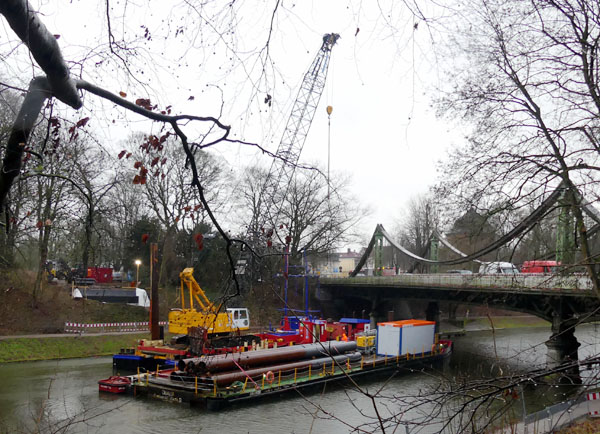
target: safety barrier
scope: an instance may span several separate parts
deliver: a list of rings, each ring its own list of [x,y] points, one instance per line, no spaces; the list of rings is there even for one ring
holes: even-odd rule
[[[600,418],[600,393],[596,392],[587,393],[586,397],[588,406],[588,416],[595,418]]]
[[[147,331],[149,330],[149,321],[143,322],[123,322],[117,323],[113,322],[107,323],[83,323],[65,322],[64,333],[91,333],[114,332],[124,332]],[[168,325],[168,322],[160,320],[159,325],[164,326]]]

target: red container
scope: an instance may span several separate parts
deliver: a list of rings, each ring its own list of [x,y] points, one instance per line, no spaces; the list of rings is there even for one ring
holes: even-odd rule
[[[87,277],[92,278],[98,283],[108,283],[112,282],[113,278],[113,269],[109,267],[89,267],[87,273]]]

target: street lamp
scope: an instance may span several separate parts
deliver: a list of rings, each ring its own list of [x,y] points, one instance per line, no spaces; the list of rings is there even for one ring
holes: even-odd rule
[[[141,260],[137,259],[135,260],[136,270],[136,289],[139,283],[139,268],[141,264]]]

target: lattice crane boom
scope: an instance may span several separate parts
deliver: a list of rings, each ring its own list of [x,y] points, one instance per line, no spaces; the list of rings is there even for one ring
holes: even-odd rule
[[[332,48],[339,38],[339,34],[332,33],[324,35],[321,47],[304,77],[292,109],[275,156],[259,196],[258,211],[254,222],[249,227],[249,235],[260,236],[261,229],[269,222],[275,222],[280,212],[289,185],[292,178],[322,94],[326,80]]]

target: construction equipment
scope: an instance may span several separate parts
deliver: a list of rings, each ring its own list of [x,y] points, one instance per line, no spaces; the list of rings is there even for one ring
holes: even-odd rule
[[[302,150],[325,86],[332,49],[341,35],[334,33],[323,35],[321,47],[305,75],[294,103],[279,145],[264,183],[261,188],[255,214],[247,230],[247,238],[253,246],[254,251],[258,250],[260,246],[273,246],[272,240],[277,238],[274,229],[280,225],[277,221]],[[252,271],[253,258],[250,252],[243,252],[237,262],[235,272],[241,280],[248,279],[252,281],[252,272],[246,273],[248,265]]]
[[[292,178],[325,85],[332,48],[340,38],[340,34],[332,33],[323,35],[322,45],[320,49],[304,77],[298,94],[293,106],[282,137],[259,197],[258,212],[249,228],[249,233],[256,241],[263,233],[263,229],[268,232],[264,225],[275,225]]]
[[[222,311],[222,304],[216,305],[210,301],[193,276],[193,268],[186,268],[180,273],[181,291],[181,309],[172,309],[169,313],[169,332],[176,334],[187,334],[190,327],[201,327],[205,329],[208,336],[223,335],[235,333],[249,329],[249,313],[247,308],[229,308]],[[189,300],[186,307],[186,299]],[[198,309],[195,306],[195,299]]]

